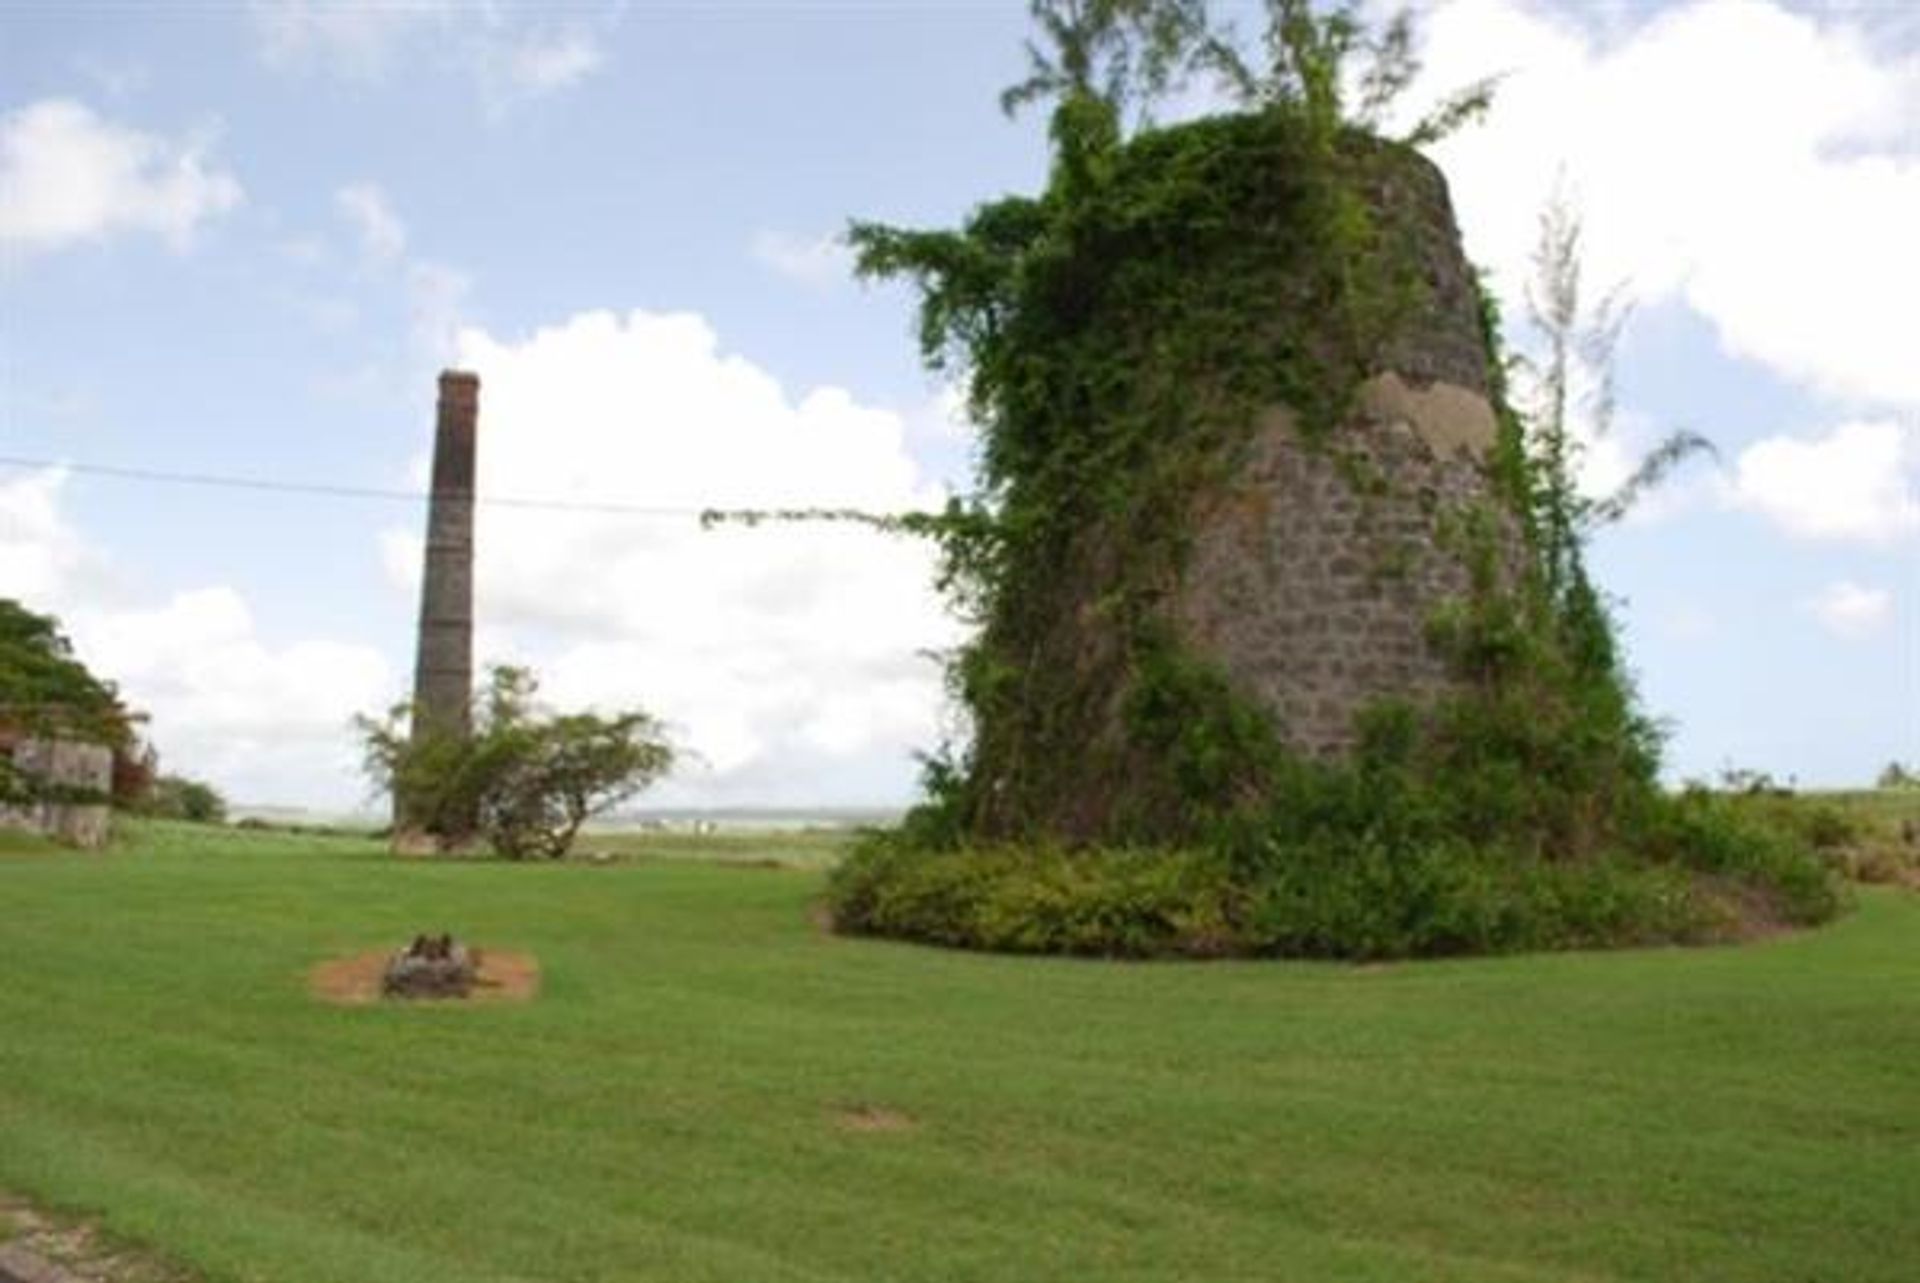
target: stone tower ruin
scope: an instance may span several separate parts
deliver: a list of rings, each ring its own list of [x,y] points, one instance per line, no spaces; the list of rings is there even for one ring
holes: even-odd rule
[[[1086,464],[1033,468],[1048,511],[1074,510],[1073,526],[1016,565],[988,615],[967,691],[975,731],[963,825],[988,841],[1044,834],[1075,842],[1181,842],[1200,811],[1251,802],[1261,789],[1247,729],[1198,728],[1196,693],[1218,681],[1227,701],[1258,710],[1283,749],[1299,758],[1337,762],[1358,745],[1363,712],[1388,700],[1418,707],[1460,687],[1461,675],[1433,638],[1435,618],[1469,596],[1472,580],[1460,529],[1492,529],[1496,564],[1510,570],[1525,557],[1518,514],[1495,480],[1499,427],[1480,301],[1440,170],[1408,147],[1354,140],[1353,165],[1378,236],[1369,252],[1393,274],[1385,322],[1355,339],[1337,309],[1339,248],[1315,244],[1283,146],[1260,120],[1230,119],[1173,128],[1121,150],[1110,182],[1141,202],[1058,290],[1068,310],[1052,318],[1077,361],[1104,360],[1098,386],[1048,364],[1024,442]],[[1163,200],[1169,165],[1216,165]],[[1172,468],[1195,481],[1146,491]],[[1176,549],[1152,563],[1143,573],[1141,548]],[[1185,693],[1167,700],[1169,664]],[[1027,479],[1008,481],[1011,506]]]
[[[1382,696],[1425,702],[1458,680],[1428,639],[1434,612],[1467,596],[1470,578],[1460,550],[1443,536],[1447,521],[1493,503],[1490,469],[1497,433],[1477,297],[1441,173],[1421,156],[1400,156],[1392,195],[1419,261],[1421,297],[1358,390],[1347,413],[1323,441],[1307,442],[1291,409],[1275,405],[1264,414],[1231,482],[1206,498],[1195,516],[1192,550],[1173,602],[1176,631],[1196,653],[1219,663],[1239,687],[1270,711],[1288,746],[1311,757],[1340,757],[1356,743],[1356,714]]]
[[[435,439],[422,580],[413,701],[413,733],[465,737],[471,732],[474,519],[479,378],[470,372],[446,371],[439,376]],[[396,833],[426,828],[426,819],[409,798],[395,796]],[[441,844],[456,843],[471,833],[471,819],[458,831],[435,834]]]

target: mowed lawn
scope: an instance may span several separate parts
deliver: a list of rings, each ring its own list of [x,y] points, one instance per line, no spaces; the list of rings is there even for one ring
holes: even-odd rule
[[[808,918],[821,873],[676,861],[530,866],[396,862],[363,841],[148,828],[110,856],[0,851],[0,1187],[91,1215],[213,1279],[327,1283],[645,1280],[1140,1280],[1850,1280],[1920,1279],[1920,895],[1872,891],[1834,928],[1739,948],[1356,967],[1292,964],[1121,964],[976,956],[826,936]],[[308,967],[436,928],[540,957],[545,991],[525,1006],[329,1008],[308,997]]]

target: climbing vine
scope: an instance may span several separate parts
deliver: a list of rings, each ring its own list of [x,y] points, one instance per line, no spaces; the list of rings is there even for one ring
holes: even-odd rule
[[[1727,902],[1685,870],[1733,871],[1796,922],[1832,912],[1832,894],[1798,854],[1679,808],[1656,787],[1657,734],[1635,709],[1606,610],[1579,557],[1586,526],[1566,518],[1571,470],[1509,402],[1494,301],[1482,295],[1481,316],[1498,427],[1487,499],[1438,521],[1443,545],[1464,569],[1468,590],[1431,619],[1428,641],[1458,675],[1458,688],[1419,705],[1384,700],[1360,717],[1358,746],[1346,761],[1307,760],[1290,750],[1272,714],[1182,641],[1168,614],[1188,558],[1196,505],[1231,478],[1268,407],[1288,406],[1301,439],[1344,464],[1357,495],[1375,484],[1338,440],[1360,387],[1429,305],[1422,247],[1452,232],[1442,184],[1409,144],[1380,138],[1376,125],[1417,68],[1404,18],[1371,36],[1349,8],[1317,12],[1302,0],[1272,0],[1256,59],[1191,0],[1034,0],[1043,45],[1009,106],[1052,96],[1053,169],[1044,192],[983,204],[955,231],[854,224],[849,236],[864,277],[911,280],[919,289],[918,345],[929,365],[961,377],[982,436],[977,492],[938,515],[893,523],[939,540],[942,587],[976,631],[947,674],[971,735],[928,760],[928,799],[896,834],[876,839],[835,878],[836,916],[843,927],[987,946],[1106,952],[1427,952],[1700,937],[1724,928]],[[1127,136],[1122,113],[1184,74],[1220,75],[1247,110]],[[1486,85],[1453,97],[1411,131],[1425,142],[1485,107]],[[1153,851],[1172,873],[1148,876]]]
[[[1008,836],[1058,829],[1078,839],[1175,841],[1262,791],[1255,714],[1181,652],[1162,620],[1188,550],[1193,502],[1227,477],[1265,407],[1286,404],[1306,437],[1323,441],[1343,419],[1386,344],[1423,305],[1421,244],[1445,218],[1444,193],[1406,146],[1384,141],[1351,121],[1338,91],[1343,60],[1365,51],[1364,112],[1379,112],[1414,69],[1404,22],[1371,43],[1346,9],[1316,17],[1303,5],[1275,0],[1262,62],[1245,53],[1194,4],[1035,5],[1051,54],[1034,51],[1034,73],[1009,101],[1053,95],[1054,168],[1045,192],[985,204],[956,231],[924,231],[856,223],[849,235],[863,276],[911,279],[921,290],[918,339],[928,365],[963,377],[973,418],[984,427],[977,495],[927,530],[941,540],[944,587],[979,633],[954,662],[950,685],[971,719],[972,740],[939,759],[941,795],[957,831]],[[1149,67],[1145,90],[1170,84],[1177,72],[1220,75],[1252,109],[1124,138],[1121,109],[1144,95],[1126,73]],[[1063,798],[1087,778],[1132,778],[1124,806]],[[1480,88],[1419,128],[1436,133],[1485,102]]]

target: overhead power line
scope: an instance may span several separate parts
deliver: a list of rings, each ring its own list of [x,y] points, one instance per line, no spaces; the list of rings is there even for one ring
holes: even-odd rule
[[[70,473],[134,482],[193,486],[261,492],[418,503],[431,498],[427,491],[163,470],[5,455],[0,455],[0,466],[37,469],[59,469]],[[699,520],[710,524],[716,516],[751,515],[757,510],[703,508],[488,495],[473,496],[478,506],[621,516]],[[894,519],[884,516],[868,520],[883,523]]]

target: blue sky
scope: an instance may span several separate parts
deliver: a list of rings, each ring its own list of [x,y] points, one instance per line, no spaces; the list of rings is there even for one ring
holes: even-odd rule
[[[483,484],[495,493],[680,507],[778,503],[913,507],[963,483],[969,442],[950,393],[917,366],[905,292],[855,286],[833,238],[851,216],[945,226],[982,198],[1036,187],[1045,168],[1041,120],[1004,121],[993,99],[1021,70],[1021,4],[360,5],[266,2],[250,5],[12,5],[0,10],[0,455],[394,489],[421,484],[436,370],[470,364],[483,373]],[[1920,28],[1889,8],[1742,3],[1593,7],[1472,0],[1427,12],[1428,95],[1495,71],[1508,76],[1491,120],[1440,149],[1469,243],[1517,314],[1536,214],[1557,182],[1586,215],[1591,280],[1626,282],[1637,308],[1619,357],[1623,413],[1591,458],[1597,485],[1668,426],[1707,432],[1722,452],[1595,543],[1649,710],[1672,720],[1675,775],[1749,766],[1819,784],[1861,783],[1890,758],[1920,759],[1920,251]],[[912,754],[948,729],[928,651],[954,639],[928,587],[927,551],[853,531],[700,532],[687,520],[490,512],[481,521],[481,655],[535,663],[557,702],[645,703],[669,716],[699,759],[657,799],[685,803],[890,803],[910,794]],[[166,766],[211,778],[240,800],[338,807],[363,799],[346,717],[400,696],[409,667],[420,512],[407,504],[139,484],[56,469],[0,467],[0,592],[63,616],[86,658],[149,711]]]

